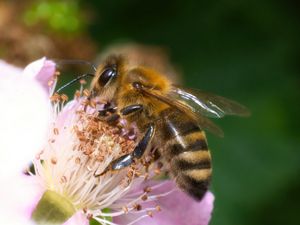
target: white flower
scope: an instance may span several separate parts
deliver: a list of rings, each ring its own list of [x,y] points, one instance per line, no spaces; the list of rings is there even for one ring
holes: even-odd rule
[[[38,192],[32,179],[25,178],[22,172],[33,156],[43,145],[49,129],[50,113],[50,106],[47,95],[41,86],[35,78],[24,75],[21,69],[11,66],[4,61],[0,61],[0,104],[1,102],[0,121],[1,126],[0,133],[0,189],[0,211],[1,209],[0,220],[0,224],[29,224],[29,215],[28,210],[31,206],[32,202]],[[39,68],[40,64],[44,65],[45,59],[41,60],[28,66],[30,68]],[[48,73],[43,73],[46,78]],[[23,212],[24,216],[20,216]]]

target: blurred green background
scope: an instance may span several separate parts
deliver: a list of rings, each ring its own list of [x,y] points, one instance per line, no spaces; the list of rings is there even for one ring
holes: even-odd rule
[[[7,50],[1,42],[19,46],[17,40],[12,43],[8,36],[3,42],[0,36],[0,56],[18,64],[27,63],[29,59],[44,54],[62,58],[82,58],[92,61],[104,49],[114,43],[127,41],[163,47],[170,54],[172,62],[182,71],[185,86],[207,90],[237,100],[250,108],[252,112],[251,118],[225,118],[216,122],[225,131],[225,139],[219,139],[209,134],[208,138],[213,157],[214,171],[212,189],[216,197],[212,225],[264,225],[285,224],[294,225],[299,224],[300,202],[300,119],[300,2],[295,0],[278,1],[264,0],[241,1],[235,0],[205,1],[161,1],[157,0],[147,1],[132,0],[114,1],[93,0],[87,1],[25,1],[20,7],[12,1],[3,1],[0,5],[0,16],[4,6],[21,13],[10,22],[16,24],[34,40],[41,34],[50,39],[47,43],[52,43],[48,49],[43,44],[34,56],[31,49],[27,56],[18,49],[13,52]],[[65,48],[61,51],[59,45],[61,39]],[[58,50],[51,53],[51,46],[55,46]]]

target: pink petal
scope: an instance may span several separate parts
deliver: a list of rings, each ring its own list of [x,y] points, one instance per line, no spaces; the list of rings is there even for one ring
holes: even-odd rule
[[[30,219],[33,209],[36,205],[42,194],[42,187],[38,185],[32,177],[26,176],[21,174],[12,177],[1,180],[0,191],[0,200],[1,198],[0,207],[1,212],[0,217],[0,224],[18,224],[20,225],[31,224]],[[8,220],[8,223],[3,222]]]
[[[143,207],[153,205],[151,206],[160,205],[161,211],[159,212],[153,211],[153,217],[148,216],[133,224],[138,225],[172,225],[176,224],[181,225],[207,225],[210,221],[213,208],[214,197],[211,192],[207,192],[201,202],[198,202],[191,198],[176,187],[173,181],[165,181],[166,184],[155,190],[155,194],[164,193],[169,190],[176,189],[168,195],[160,198],[154,203],[150,203],[146,205],[142,205]],[[120,224],[128,224],[138,217],[137,216],[129,213],[129,214],[123,216],[115,217],[113,222]],[[139,214],[140,216],[143,214]]]
[[[49,81],[52,79],[55,72],[56,67],[54,62],[50,60],[47,60],[45,57],[31,63],[27,66],[26,67],[23,72],[23,76],[25,76],[33,78],[37,80],[44,88],[47,93],[49,92]]]
[[[28,164],[32,158],[45,142],[50,120],[50,109],[49,98],[41,86],[36,80],[29,77],[24,77],[21,70],[0,60],[0,93],[1,113],[0,122],[1,126],[0,133],[0,218],[0,224],[28,225],[32,224],[29,219],[33,208],[41,194],[41,188],[28,177],[22,176],[22,171]]]

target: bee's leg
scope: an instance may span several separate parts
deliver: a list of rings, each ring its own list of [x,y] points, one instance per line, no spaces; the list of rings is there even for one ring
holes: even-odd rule
[[[120,110],[121,114],[125,116],[127,115],[141,111],[143,109],[143,105],[139,104],[133,104],[135,105],[130,105],[125,107]]]
[[[119,120],[120,116],[120,115],[116,113],[114,114],[113,114],[109,116],[105,119],[106,122],[110,124],[113,124]]]
[[[110,124],[114,124],[120,117],[121,116],[117,113],[116,112],[117,107],[116,107],[109,102],[104,105],[103,109],[99,110],[98,113],[98,118],[101,120],[106,122]],[[107,114],[110,113],[110,115]]]
[[[148,123],[147,129],[143,137],[139,142],[132,153],[131,154],[133,157],[138,159],[142,157],[144,153],[151,141],[154,135],[155,131],[155,127],[154,123],[150,123],[149,125]]]
[[[103,108],[104,109],[99,110],[98,113],[99,113],[98,116],[101,117],[106,117],[108,112],[113,113],[115,113],[117,108],[118,107],[116,107],[109,102],[105,104]]]
[[[96,174],[93,176],[97,177],[102,175],[106,173],[107,171],[112,170],[119,170],[128,166],[134,162],[134,159],[138,159],[142,157],[147,148],[151,141],[154,135],[155,129],[155,127],[153,123],[150,123],[143,137],[139,142],[135,148],[132,153],[124,155],[117,159],[113,161],[112,162],[101,174]]]

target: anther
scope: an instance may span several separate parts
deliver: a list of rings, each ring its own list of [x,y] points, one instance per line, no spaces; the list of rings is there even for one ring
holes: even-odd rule
[[[133,207],[136,211],[140,211],[142,208],[143,207],[139,204],[134,204]]]
[[[53,131],[54,135],[59,135],[59,129],[58,128],[54,128]]]
[[[51,158],[51,163],[55,165],[56,163],[57,165],[57,159],[54,157]]]
[[[64,102],[68,101],[68,96],[66,94],[62,94],[61,97],[62,101]]]
[[[60,183],[66,183],[67,181],[67,180],[66,176],[62,176],[60,180]]]
[[[145,187],[144,190],[145,193],[148,193],[152,191],[151,187]]]
[[[81,85],[83,85],[87,83],[86,80],[82,79],[79,81]]]
[[[146,201],[148,198],[149,197],[145,194],[140,198],[144,201]]]
[[[149,217],[153,217],[153,212],[152,211],[148,211],[147,214]]]
[[[90,96],[90,91],[86,89],[84,89],[83,94],[83,95],[87,97]]]
[[[154,208],[158,211],[161,211],[161,207],[158,205]]]
[[[129,211],[127,206],[123,206],[125,207],[122,207],[122,209],[126,215],[128,212]]]

